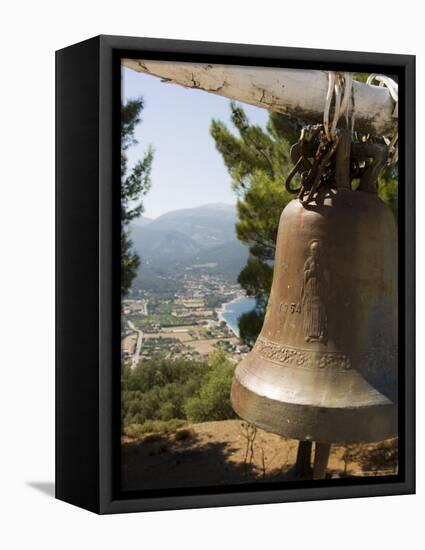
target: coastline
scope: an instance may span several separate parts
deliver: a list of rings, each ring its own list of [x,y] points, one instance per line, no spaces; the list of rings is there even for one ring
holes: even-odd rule
[[[231,322],[226,319],[225,316],[228,306],[230,306],[243,300],[253,300],[244,294],[240,294],[228,302],[223,303],[217,311],[219,322],[225,322],[228,327],[238,339],[239,337],[239,329],[232,326]]]

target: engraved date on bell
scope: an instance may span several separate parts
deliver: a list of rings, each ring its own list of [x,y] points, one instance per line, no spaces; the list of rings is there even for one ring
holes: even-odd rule
[[[279,312],[282,313],[291,313],[289,314],[301,313],[301,304],[299,303],[283,303],[283,302],[279,304]]]

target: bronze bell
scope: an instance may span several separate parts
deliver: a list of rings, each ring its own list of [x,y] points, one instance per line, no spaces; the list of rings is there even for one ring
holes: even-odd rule
[[[374,442],[397,435],[397,230],[395,218],[388,206],[373,193],[335,186],[318,201],[318,195],[307,203],[297,199],[290,202],[282,212],[277,237],[273,282],[263,327],[253,349],[236,368],[231,393],[232,406],[240,417],[268,431],[298,440],[326,443],[343,442]]]

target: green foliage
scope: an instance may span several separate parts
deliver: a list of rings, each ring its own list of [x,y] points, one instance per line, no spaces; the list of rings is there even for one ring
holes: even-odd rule
[[[266,296],[267,297],[271,287],[273,275],[273,265],[269,262],[265,262],[260,260],[254,256],[250,256],[246,265],[240,273],[238,279],[239,284],[245,289],[248,296],[255,297],[257,302],[263,310],[267,302]]]
[[[159,324],[163,327],[178,326],[186,325],[195,323],[199,319],[195,316],[192,316],[181,318],[174,316],[170,314],[150,314],[149,316],[137,320],[136,324],[138,328],[142,329],[148,326],[155,324]]]
[[[367,79],[369,75],[369,73],[354,73],[354,80],[361,82],[366,83]]]
[[[124,297],[132,286],[132,282],[137,275],[139,264],[140,266],[140,260],[138,255],[132,251],[132,242],[130,238],[128,229],[126,229],[122,221],[121,232],[121,293]]]
[[[289,143],[286,139],[282,139],[282,133],[283,125],[279,125],[279,119],[274,115],[270,117],[266,132],[259,125],[251,125],[242,107],[231,101],[231,120],[239,135],[232,133],[221,121],[213,120],[210,131],[218,151],[222,154],[224,162],[232,178],[232,186],[240,198],[244,200],[244,191],[250,188],[253,176],[256,171],[271,180],[283,183],[287,171],[289,156]],[[279,195],[281,201],[286,194],[282,184]]]
[[[237,202],[238,221],[236,225],[236,233],[239,240],[250,245],[250,253],[261,260],[273,260],[278,224],[282,210],[293,197],[284,190],[284,180],[281,174],[272,177],[254,168],[249,187],[244,192]]]
[[[393,212],[396,218],[398,217],[398,169],[397,165],[391,167],[387,167],[381,174],[378,179],[378,196],[385,202],[389,205]]]
[[[244,342],[253,347],[263,325],[265,313],[265,309],[261,307],[258,307],[248,312],[243,314],[239,319],[239,328],[240,334],[244,334],[243,335]]]
[[[133,251],[128,229],[129,223],[143,212],[142,197],[149,191],[151,184],[150,176],[153,157],[153,149],[149,147],[142,160],[139,161],[129,170],[126,151],[137,142],[134,136],[136,126],[140,123],[140,115],[143,109],[143,102],[142,98],[127,100],[127,103],[121,108],[121,292],[123,296],[127,294],[136,275],[139,264],[139,258]]]
[[[123,407],[122,416],[125,424],[137,423],[141,424],[148,420],[169,420],[173,418],[184,419],[183,404],[186,398],[193,394],[199,386],[204,374],[205,366],[202,362],[190,361],[179,359],[174,360],[158,359],[141,363],[132,370],[125,373],[122,380],[122,401]]]
[[[121,386],[122,390],[122,417],[125,430],[136,430],[131,425],[140,425],[137,429],[141,433],[148,431],[160,431],[166,428],[164,424],[150,424],[151,421],[176,422],[176,419],[183,420],[218,420],[230,418],[234,416],[230,403],[230,387],[234,369],[222,351],[212,352],[208,362],[204,360],[197,361],[178,358],[174,359],[158,358],[143,362],[133,369],[127,366],[122,368]],[[196,407],[199,413],[194,413]]]
[[[188,399],[185,404],[184,408],[186,416],[190,421],[199,422],[210,420],[222,420],[236,417],[230,403],[230,392],[234,369],[234,367],[228,360],[223,350],[219,349],[212,353],[209,360],[209,371],[204,378],[196,396]]]

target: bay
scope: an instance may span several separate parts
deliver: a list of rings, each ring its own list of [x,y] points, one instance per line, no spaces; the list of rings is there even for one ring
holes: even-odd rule
[[[241,315],[250,311],[255,307],[256,302],[254,298],[245,297],[241,297],[222,305],[221,317],[233,332],[239,337],[239,331],[238,320]]]

